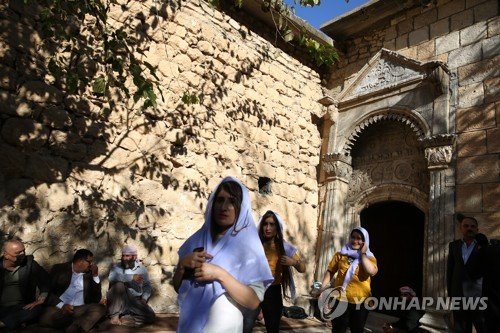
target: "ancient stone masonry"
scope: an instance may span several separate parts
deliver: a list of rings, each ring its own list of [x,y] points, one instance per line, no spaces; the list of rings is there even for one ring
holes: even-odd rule
[[[430,296],[445,295],[445,268],[448,242],[459,235],[452,216],[457,212],[473,215],[479,220],[481,230],[490,237],[499,238],[500,155],[497,146],[500,109],[498,83],[500,73],[499,2],[491,0],[470,1],[466,0],[407,1],[396,9],[389,1],[374,1],[358,11],[327,24],[322,30],[337,40],[344,56],[332,72],[328,86],[335,111],[329,110],[331,121],[325,124],[323,150],[329,155],[340,154],[352,157],[352,173],[345,186],[328,178],[330,162],[325,158],[321,176],[322,182],[320,197],[326,203],[320,202],[320,225],[332,232],[322,237],[335,246],[335,240],[342,244],[342,239],[335,232],[347,230],[360,223],[360,211],[371,205],[392,200],[405,201],[415,206],[425,214],[425,236],[422,292]],[[322,264],[334,249],[325,248],[323,253],[319,252],[318,265]],[[329,201],[336,201],[340,206],[340,213],[327,212]],[[436,328],[443,329],[444,321],[436,318],[427,322]]]
[[[314,258],[318,197],[316,167],[319,163],[321,137],[310,116],[322,117],[325,108],[317,101],[323,96],[319,74],[272,44],[265,38],[273,33],[256,19],[249,25],[244,25],[202,1],[112,1],[109,17],[111,26],[123,28],[135,42],[136,58],[156,66],[164,99],[159,99],[157,107],[141,111],[141,103],[117,95],[114,109],[87,87],[72,95],[46,70],[50,58],[68,55],[43,39],[37,14],[40,10],[34,1],[27,7],[22,1],[12,0],[0,5],[0,188],[0,230],[2,234],[14,234],[27,241],[27,248],[46,266],[69,258],[75,249],[84,246],[95,252],[102,277],[124,243],[137,245],[154,281],[153,307],[158,311],[175,310],[176,295],[170,283],[179,247],[185,239],[201,226],[206,202],[212,188],[226,175],[237,176],[249,188],[256,218],[271,208],[279,212],[287,222],[287,239],[299,247],[304,258]],[[303,293],[312,279],[312,260],[307,274],[296,277],[299,292]],[[84,20],[78,28],[83,32],[82,42],[91,43],[91,22]],[[259,194],[259,176],[271,179],[271,194]],[[184,93],[195,94],[201,102],[191,105],[181,102]],[[133,90],[131,80],[127,79],[126,86]]]

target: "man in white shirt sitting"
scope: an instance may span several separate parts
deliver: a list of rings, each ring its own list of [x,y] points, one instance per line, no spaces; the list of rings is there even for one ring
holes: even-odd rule
[[[155,313],[147,303],[152,293],[152,289],[147,270],[137,258],[138,253],[136,248],[127,244],[122,250],[121,262],[114,265],[110,270],[109,279],[109,284],[110,288],[107,294],[107,300],[108,312],[111,318],[111,323],[117,325],[124,325],[136,327],[153,323],[155,319]]]
[[[100,304],[101,298],[101,285],[98,273],[98,268],[93,262],[93,253],[86,249],[80,249],[75,252],[72,262],[57,264],[53,266],[50,272],[50,292],[46,302],[48,307],[40,319],[40,325],[55,328],[66,328],[66,332],[87,332],[91,330],[99,320],[105,316],[106,312],[104,305]]]

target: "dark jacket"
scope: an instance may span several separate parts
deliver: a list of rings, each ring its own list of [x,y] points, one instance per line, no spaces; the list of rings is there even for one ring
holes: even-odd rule
[[[25,264],[19,268],[19,273],[21,292],[24,303],[27,304],[34,302],[36,299],[36,288],[38,287],[41,293],[49,291],[49,283],[48,274],[45,269],[38,264],[34,259],[32,255],[28,255],[26,258]],[[3,259],[0,258],[0,296],[2,293],[4,280],[3,276],[4,270],[3,263]]]
[[[464,297],[463,284],[464,281],[473,280],[475,278],[470,276],[468,266],[475,266],[478,259],[478,255],[477,244],[475,245],[465,265],[462,256],[462,248],[463,240],[457,240],[449,243],[449,248],[447,264],[447,286],[448,296],[453,297]]]
[[[50,292],[46,303],[50,306],[55,306],[61,302],[59,298],[68,288],[70,286],[72,275],[72,262],[57,264],[52,267],[49,278],[50,280]],[[99,303],[101,299],[101,283],[95,283],[91,273],[86,273],[84,276],[84,289],[83,291],[85,304],[95,303]]]

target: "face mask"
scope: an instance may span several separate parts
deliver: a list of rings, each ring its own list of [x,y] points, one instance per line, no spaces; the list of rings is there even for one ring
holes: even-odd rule
[[[14,262],[15,266],[21,266],[25,263],[26,259],[26,255],[25,254],[21,254],[17,256],[16,255],[16,260]]]
[[[135,267],[135,260],[133,259],[127,260],[123,260],[122,258],[121,263],[122,267],[125,269],[131,269]]]

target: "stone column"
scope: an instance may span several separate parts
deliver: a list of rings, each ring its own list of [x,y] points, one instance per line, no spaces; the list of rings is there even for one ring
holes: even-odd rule
[[[321,281],[326,270],[327,266],[335,251],[339,250],[345,236],[344,228],[345,216],[345,200],[347,196],[349,179],[352,172],[351,161],[351,157],[338,154],[325,154],[322,158],[322,165],[326,176],[325,183],[326,190],[324,203],[320,218],[320,222],[318,230],[318,244],[317,263],[315,279]]]
[[[444,135],[437,135],[423,140],[423,144],[425,149],[425,155],[430,173],[429,216],[426,228],[424,279],[424,296],[435,297],[446,296],[446,273],[447,245],[454,237],[453,217],[454,213],[454,194],[455,190],[454,169],[451,164],[453,153],[454,136],[446,134]]]

